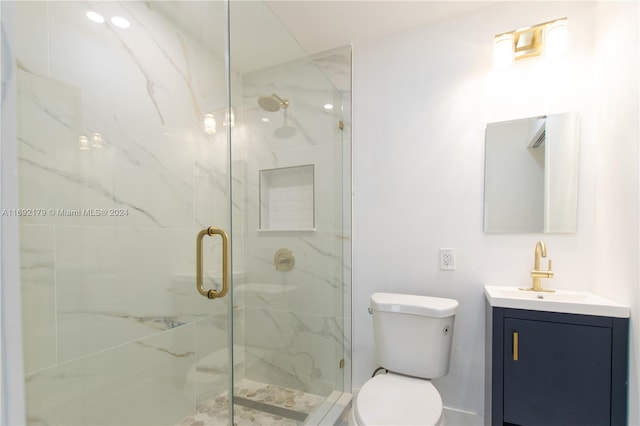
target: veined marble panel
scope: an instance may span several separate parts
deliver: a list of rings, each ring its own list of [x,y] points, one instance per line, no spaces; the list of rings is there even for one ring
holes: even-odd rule
[[[243,295],[246,306],[281,310],[334,317],[343,317],[343,296],[344,298],[342,259],[342,240],[332,232],[318,232],[298,233],[294,236],[290,236],[285,233],[267,233],[258,232],[247,235],[246,263],[250,268],[246,275],[246,284],[235,287],[236,292]],[[295,265],[290,272],[276,271],[274,263],[274,255],[279,248],[289,248],[295,257]]]
[[[54,228],[50,226],[32,225],[21,225],[20,230],[20,260],[22,295],[22,319],[25,371],[29,372],[44,368],[55,364],[57,359],[56,348],[56,314],[54,246]]]
[[[253,72],[244,76],[243,105],[244,115],[247,125],[256,128],[261,137],[259,144],[270,147],[272,151],[287,150],[304,146],[334,143],[340,108],[336,98],[341,96],[329,80],[313,62],[310,60]],[[274,93],[290,102],[288,108],[275,112],[267,112],[260,108],[256,101],[260,95],[269,95]],[[282,132],[276,131],[285,126],[291,126],[296,131]],[[337,107],[333,110],[326,110],[323,106],[327,104],[332,104]],[[267,117],[270,121],[266,123],[260,120]]]
[[[27,423],[34,425],[42,424],[55,425],[112,425],[116,426],[131,425],[146,425],[155,426],[176,424],[181,418],[195,409],[193,398],[195,385],[187,380],[188,372],[195,361],[194,342],[195,325],[188,325],[170,330],[145,339],[123,345],[31,374],[26,376],[27,412]]]
[[[343,356],[343,319],[273,310],[246,308],[245,313],[245,378],[302,390],[321,395],[328,395],[332,390],[342,390],[344,371],[338,366]]]
[[[342,148],[330,145],[323,145],[317,147],[313,147],[260,155],[256,152],[247,163],[246,184],[246,202],[247,232],[259,229],[260,201],[260,171],[288,167],[293,167],[314,164],[315,229],[322,230],[343,230],[343,189],[342,152]]]
[[[344,46],[314,55],[312,59],[314,63],[332,83],[334,87],[342,93],[350,97],[352,76],[351,69],[351,46]],[[345,111],[350,112],[351,110],[345,108]]]
[[[188,371],[187,380],[195,386],[196,403],[198,407],[225,391],[229,390],[231,357],[230,353],[229,336],[230,325],[227,312],[196,322],[196,362]],[[234,345],[234,373],[241,377],[244,365],[243,354],[240,346]],[[234,310],[234,327],[242,327],[242,315],[237,315]],[[220,299],[209,302],[216,304],[226,304],[229,299]]]
[[[226,304],[214,304],[196,292],[194,269],[195,261],[195,232],[129,228],[81,227],[58,227],[56,235],[56,244],[58,331],[58,353],[60,361],[72,359],[147,336],[226,311]],[[212,272],[221,270],[214,260],[221,259],[219,241],[207,241],[215,254],[206,257]],[[219,276],[210,276],[205,285],[215,287],[220,281]]]
[[[133,24],[125,30],[107,24],[98,25],[85,19],[86,4],[76,2],[43,2],[18,6],[18,13],[24,22],[45,23],[50,32],[44,35],[29,25],[18,26],[20,43],[17,55],[23,78],[19,88],[20,122],[21,207],[70,210],[122,208],[128,211],[124,217],[70,217],[59,214],[29,219],[37,223],[169,227],[189,227],[193,224],[194,206],[194,144],[208,139],[203,129],[204,113],[225,107],[224,61],[216,59],[141,3],[100,2],[91,6],[106,16],[126,16]],[[80,152],[78,140],[81,134],[89,138],[89,150]],[[93,148],[91,137],[98,132],[103,140],[103,148]],[[39,35],[29,42],[32,30]]]

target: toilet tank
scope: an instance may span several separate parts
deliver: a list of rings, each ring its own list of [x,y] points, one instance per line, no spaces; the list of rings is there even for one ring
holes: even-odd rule
[[[421,378],[437,378],[448,374],[454,320],[458,305],[458,301],[451,299],[402,294],[384,293],[374,293],[371,297],[371,308],[373,319],[376,354],[379,365],[390,371]]]

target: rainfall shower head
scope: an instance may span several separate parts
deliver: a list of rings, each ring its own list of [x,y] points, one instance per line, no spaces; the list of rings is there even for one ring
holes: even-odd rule
[[[279,96],[274,93],[274,94],[267,96],[260,96],[258,99],[258,103],[261,108],[265,110],[270,112],[274,112],[278,111],[281,107],[286,109],[289,105],[289,101],[285,99],[280,98]]]

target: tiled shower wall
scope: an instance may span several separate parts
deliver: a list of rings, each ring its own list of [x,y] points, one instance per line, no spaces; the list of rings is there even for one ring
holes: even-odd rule
[[[197,230],[210,224],[228,227],[226,146],[224,130],[209,136],[202,130],[202,116],[207,112],[223,109],[226,101],[224,64],[142,3],[98,2],[90,6],[105,16],[126,16],[132,28],[121,29],[109,24],[95,24],[84,17],[88,6],[85,2],[18,2],[17,7],[18,128],[20,208],[31,209],[33,215],[20,218],[27,410],[29,424],[173,424],[197,407],[195,402],[226,389],[227,312],[224,302],[213,303],[197,295],[194,286],[195,238]],[[103,148],[92,146],[94,133],[102,135]],[[79,136],[87,135],[89,150],[80,150]],[[209,17],[224,26],[223,13]],[[217,240],[206,241],[219,254]]]
[[[350,245],[351,241],[350,144],[350,49],[346,48],[321,54],[313,60],[299,61],[243,75],[243,107],[244,139],[247,169],[246,202],[245,266],[244,307],[245,322],[244,341],[245,376],[250,379],[304,390],[316,394],[327,395],[334,390],[343,390],[350,377]],[[286,224],[279,222],[277,230],[260,229],[260,171],[301,166],[314,165],[315,230],[301,230],[296,219],[287,230]],[[290,102],[288,108],[275,112],[264,111],[258,106],[257,97],[274,93]],[[275,269],[274,255],[281,248],[289,249],[295,257],[295,266],[290,272]],[[324,104],[334,104],[334,110],[324,110]],[[291,193],[296,195],[296,182],[292,182]],[[286,132],[281,131],[284,127],[295,128]],[[343,131],[339,127],[339,121],[343,121]],[[298,203],[291,199],[294,209]]]

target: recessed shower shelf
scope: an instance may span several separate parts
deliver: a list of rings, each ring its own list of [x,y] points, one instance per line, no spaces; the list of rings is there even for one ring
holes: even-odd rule
[[[314,202],[315,198],[314,177],[314,165],[302,165],[298,166],[264,170],[259,171],[260,193],[260,212],[259,231],[310,231],[315,230]]]

